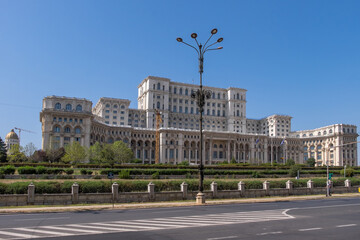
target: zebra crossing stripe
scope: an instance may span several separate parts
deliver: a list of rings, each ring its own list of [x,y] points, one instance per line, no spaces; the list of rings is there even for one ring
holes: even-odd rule
[[[5,235],[18,237],[25,238],[38,238],[41,236],[30,234],[32,235],[28,234],[24,234],[16,233],[5,231],[0,231],[0,234]]]
[[[82,228],[99,229],[113,231],[137,231],[137,229],[132,229],[121,227],[119,226],[115,228],[114,227],[110,228],[112,227],[97,226],[89,225],[73,224],[70,224],[72,225],[68,225],[66,226],[81,228]]]
[[[16,230],[25,231],[33,232],[37,233],[48,234],[60,236],[69,236],[74,234],[68,233],[58,232],[52,231],[48,231],[39,229],[29,228],[16,228]]]
[[[125,226],[130,228],[138,228],[143,229],[156,230],[161,229],[163,228],[155,227],[143,226],[139,226],[138,223],[124,222],[124,225],[117,224],[111,223],[89,223],[92,225],[99,225],[108,226],[121,227]],[[136,225],[128,225],[130,224],[138,224]]]
[[[73,232],[77,232],[88,233],[98,234],[105,233],[104,231],[85,230],[86,229],[70,229],[64,226],[68,226],[66,225],[62,225],[65,227],[53,226],[42,226],[42,228],[50,229],[61,230]],[[72,234],[75,235],[77,234]]]

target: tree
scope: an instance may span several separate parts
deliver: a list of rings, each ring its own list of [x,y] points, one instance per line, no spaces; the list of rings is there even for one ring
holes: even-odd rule
[[[112,149],[114,153],[114,157],[115,163],[121,164],[130,162],[134,157],[132,150],[122,141],[117,141],[112,144]]]
[[[13,163],[18,162],[24,162],[28,160],[24,153],[23,154],[22,147],[17,144],[13,145],[12,145],[9,151],[8,160],[8,161]]]
[[[309,167],[314,167],[315,165],[315,159],[313,158],[309,158],[306,162]]]
[[[47,160],[51,163],[59,162],[61,159],[65,154],[65,150],[64,148],[61,148],[57,149],[50,149],[46,151]]]
[[[31,142],[27,144],[24,148],[24,153],[27,157],[31,157],[34,153],[36,150],[36,145],[35,147],[34,143]]]
[[[48,160],[48,158],[46,152],[42,150],[38,150],[36,151],[35,151],[31,158],[33,160],[31,161],[38,162],[47,162]]]
[[[99,142],[96,142],[94,145],[90,146],[88,153],[90,162],[91,163],[101,164],[102,162],[102,149],[103,149]]]
[[[114,152],[112,148],[112,145],[108,144],[106,144],[102,146],[101,157],[101,162],[103,162],[111,165],[111,167],[113,167],[115,163],[115,156]]]
[[[7,160],[7,151],[6,146],[5,144],[1,138],[0,136],[0,162],[6,162]]]
[[[72,142],[74,143],[65,146],[65,154],[61,159],[62,162],[67,163],[76,164],[80,163],[84,163],[87,159],[87,153],[86,148],[80,145],[80,143],[76,142]]]
[[[295,177],[297,176],[297,172],[301,170],[301,165],[292,165],[289,170],[289,173],[290,177]]]
[[[286,164],[288,166],[290,166],[295,165],[295,161],[292,159],[287,159]]]

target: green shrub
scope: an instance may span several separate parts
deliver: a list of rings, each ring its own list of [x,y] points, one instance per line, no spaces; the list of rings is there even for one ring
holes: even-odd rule
[[[122,179],[131,179],[130,172],[129,170],[121,170],[121,172],[119,174],[119,178]]]
[[[160,176],[159,172],[156,172],[152,174],[152,179],[159,179],[160,177]]]
[[[301,170],[301,166],[297,165],[292,165],[289,170],[289,173],[290,177],[296,177],[298,172],[299,171]]]
[[[36,174],[43,174],[47,173],[47,168],[43,166],[37,166],[36,169]]]
[[[4,167],[0,167],[0,174],[6,174],[10,175],[11,173],[11,175],[15,173],[16,168],[15,167],[11,165],[8,165]]]
[[[92,170],[88,170],[85,172],[89,175],[92,175],[93,171]]]
[[[260,176],[259,177],[259,172],[257,171],[253,171],[251,175],[253,179],[254,178],[259,178]]]
[[[66,168],[68,169],[64,169],[64,172],[68,175],[70,175],[74,173],[74,169],[70,168]]]
[[[23,167],[19,167],[17,170],[19,174],[36,174],[36,169],[35,167],[25,166]]]
[[[346,168],[345,172],[344,169],[341,170],[340,173],[341,176],[344,176],[344,171],[345,173],[346,178],[347,177],[353,177],[355,174],[355,170],[352,168]]]
[[[81,175],[87,175],[87,169],[81,169],[80,171]]]

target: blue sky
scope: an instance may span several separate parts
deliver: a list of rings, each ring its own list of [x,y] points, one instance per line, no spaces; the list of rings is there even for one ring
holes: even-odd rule
[[[95,104],[100,97],[112,97],[130,99],[132,108],[137,108],[137,86],[148,75],[167,77],[174,81],[198,83],[196,52],[176,42],[176,36],[191,42],[190,33],[197,32],[199,41],[205,41],[213,27],[220,29],[216,37],[223,37],[223,50],[211,52],[205,56],[204,75],[204,85],[219,87],[238,87],[247,89],[247,117],[260,118],[277,113],[293,116],[292,130],[312,129],[337,123],[360,125],[358,93],[360,85],[360,1],[315,1],[275,1],[161,1],[157,0],[109,1],[0,1],[0,134],[2,138],[15,126],[36,132],[36,134],[22,133],[22,146],[32,141],[37,147],[41,147],[41,125],[39,119],[43,97],[53,95],[86,98]]]

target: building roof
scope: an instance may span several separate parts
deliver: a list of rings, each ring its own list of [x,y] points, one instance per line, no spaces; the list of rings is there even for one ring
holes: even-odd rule
[[[14,129],[13,129],[6,135],[5,139],[14,139],[18,140],[19,139],[18,136],[14,131]]]

